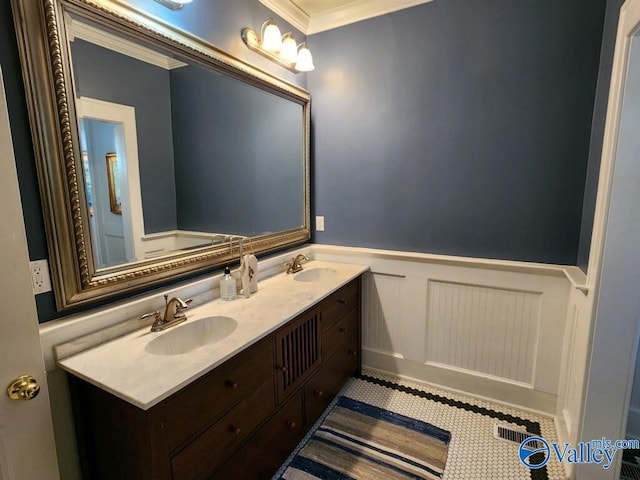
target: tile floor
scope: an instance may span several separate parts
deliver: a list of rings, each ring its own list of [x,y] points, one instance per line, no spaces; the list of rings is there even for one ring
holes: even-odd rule
[[[425,385],[370,371],[364,371],[362,378],[349,380],[340,394],[427,422],[451,432],[452,436],[443,480],[565,480],[563,467],[552,457],[544,469],[530,470],[520,463],[518,456],[518,444],[494,438],[494,423],[504,424],[524,431],[537,432],[550,443],[557,440],[553,419],[506,407],[501,405],[430,387]],[[285,466],[272,478],[280,479]],[[317,422],[322,423],[323,417]]]
[[[621,473],[619,478],[622,480],[640,480],[640,450],[634,449],[628,449],[623,451],[623,459]]]

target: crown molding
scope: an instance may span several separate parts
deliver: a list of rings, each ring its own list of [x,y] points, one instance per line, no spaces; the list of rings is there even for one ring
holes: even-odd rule
[[[66,17],[67,33],[70,42],[78,38],[110,50],[153,65],[164,69],[169,70],[186,66],[186,64],[155,51],[107,32],[95,27],[73,19],[70,17]]]
[[[308,14],[290,0],[258,0],[269,9],[285,20],[298,30],[306,35],[307,33],[310,18]]]
[[[306,34],[312,34],[317,33],[378,16],[419,5],[425,3],[431,2],[433,0],[361,0],[352,3],[344,7],[338,7],[310,17],[309,26]]]
[[[430,2],[433,0],[358,0],[350,2],[346,5],[337,7],[310,15],[291,0],[259,0],[265,6],[297,28],[306,35],[310,35],[367,19]]]

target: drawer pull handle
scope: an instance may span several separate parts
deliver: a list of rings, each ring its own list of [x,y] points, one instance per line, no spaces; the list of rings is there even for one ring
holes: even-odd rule
[[[351,349],[347,351],[347,354],[350,356],[357,356],[357,351],[353,350],[352,351]]]
[[[230,380],[227,380],[225,383],[226,386],[232,389],[237,389],[238,387],[238,383]]]
[[[236,435],[240,434],[241,430],[240,428],[232,425],[229,427],[229,431],[232,433],[236,434]]]
[[[288,420],[287,422],[287,426],[291,429],[295,429],[297,425],[295,421],[291,420]]]
[[[346,306],[348,303],[348,301],[343,299],[339,299],[341,300],[338,300],[338,304],[339,303]]]
[[[341,328],[338,330],[342,333],[346,333],[344,334],[348,333],[349,330],[346,328]]]
[[[314,390],[314,392],[313,392],[315,396],[319,397],[323,397],[324,393],[322,390],[316,390],[318,389]]]
[[[278,370],[284,373],[286,373],[288,369],[287,370],[287,366],[280,366],[282,367],[278,367]]]

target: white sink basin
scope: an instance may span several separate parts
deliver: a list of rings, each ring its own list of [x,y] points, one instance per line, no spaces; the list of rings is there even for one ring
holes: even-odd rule
[[[234,319],[224,316],[213,316],[191,321],[189,319],[182,325],[170,329],[148,343],[145,348],[148,353],[156,355],[177,355],[187,353],[206,345],[212,345],[222,340],[230,335],[237,327],[237,323]]]
[[[319,282],[329,280],[338,272],[332,268],[319,267],[306,270],[299,273],[294,276],[294,280],[302,282]]]

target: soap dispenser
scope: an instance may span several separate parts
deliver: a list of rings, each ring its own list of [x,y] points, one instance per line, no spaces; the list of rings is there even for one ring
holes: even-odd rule
[[[229,266],[225,266],[223,278],[220,281],[220,293],[221,299],[227,301],[232,300],[236,297],[237,293],[236,280],[231,274]]]

